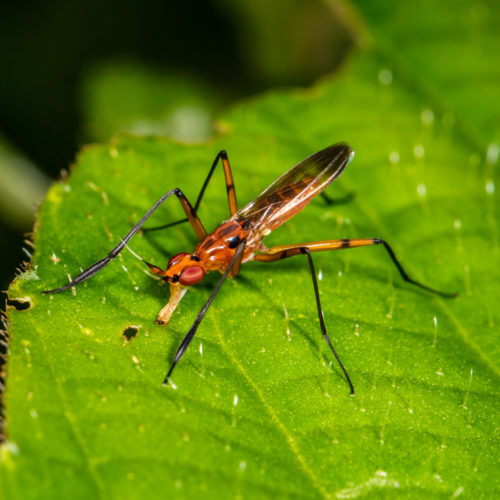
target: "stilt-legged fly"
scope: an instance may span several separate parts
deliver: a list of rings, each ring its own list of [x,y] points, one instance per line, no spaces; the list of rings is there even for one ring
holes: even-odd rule
[[[150,229],[160,229],[188,221],[200,242],[192,253],[178,253],[170,259],[165,270],[157,266],[144,261],[151,271],[170,284],[170,301],[159,313],[156,323],[163,325],[168,323],[172,314],[189,287],[201,281],[207,272],[219,271],[222,276],[178,348],[171,366],[164,380],[164,385],[168,384],[171,374],[192,340],[207,310],[227,277],[234,277],[239,275],[241,264],[252,260],[270,262],[302,254],[306,256],[311,273],[321,331],[324,338],[343,372],[353,395],[354,388],[350,378],[331,342],[324,322],[312,252],[345,249],[371,245],[383,245],[404,280],[430,292],[446,297],[452,297],[456,295],[439,291],[411,279],[399,262],[389,244],[380,238],[338,239],[277,246],[268,248],[263,244],[263,238],[296,214],[340,175],[355,154],[346,143],[338,143],[318,152],[305,159],[280,177],[255,199],[239,210],[229,160],[225,151],[218,152],[194,206],[194,208],[180,189],[172,189],[162,196],[108,255],[90,266],[67,285],[43,293],[52,294],[74,287],[96,274],[117,256],[153,213],[165,200],[174,195],[178,198],[186,215],[186,219]],[[230,215],[230,218],[208,234],[197,214],[201,199],[220,159],[224,171]]]

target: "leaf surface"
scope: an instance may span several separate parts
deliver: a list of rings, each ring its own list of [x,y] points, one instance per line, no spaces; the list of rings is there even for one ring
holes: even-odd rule
[[[498,175],[493,140],[499,129],[482,127],[478,105],[486,108],[483,116],[498,117],[498,101],[462,107],[432,70],[445,49],[453,68],[462,33],[448,30],[428,41],[420,65],[401,66],[404,36],[382,39],[375,14],[365,9],[363,17],[376,42],[353,56],[338,75],[327,78],[309,90],[279,91],[239,105],[221,116],[219,126],[227,132],[210,144],[184,146],[164,139],[121,136],[111,143],[88,147],[80,155],[68,181],[54,185],[39,213],[32,268],[18,277],[9,290],[10,300],[31,304],[26,311],[9,310],[10,354],[6,397],[8,442],[2,447],[1,488],[6,498],[172,497],[177,498],[291,497],[310,498],[452,497],[491,498],[498,494],[499,320]],[[272,264],[246,263],[239,278],[223,286],[173,377],[177,390],[160,384],[178,345],[218,278],[213,275],[186,295],[167,328],[154,325],[155,316],[168,299],[168,289],[144,273],[142,264],[127,252],[73,293],[42,296],[41,291],[64,283],[94,261],[104,256],[163,193],[178,186],[194,201],[212,160],[220,149],[228,150],[240,206],[252,199],[285,170],[313,152],[343,139],[351,143],[357,156],[328,193],[335,197],[356,193],[353,203],[327,206],[318,199],[266,240],[267,245],[348,237],[382,237],[391,244],[410,275],[434,287],[461,293],[456,300],[446,300],[405,285],[380,246],[315,255],[327,328],[357,390],[353,398],[320,333],[307,263],[300,256]],[[136,235],[129,246],[145,259],[162,267],[173,253],[192,250],[196,242],[188,226],[177,226],[165,232]],[[199,212],[208,229],[228,216],[222,174],[217,172]],[[160,224],[183,216],[174,199],[160,209],[151,224]],[[438,21],[416,2],[410,3],[418,26]],[[489,37],[495,26],[494,16],[483,18],[478,37]],[[127,342],[121,333],[132,326],[139,331]],[[453,2],[443,2],[448,16],[457,16]],[[475,79],[476,92],[481,92],[484,79]],[[400,25],[388,20],[387,31]],[[471,73],[477,60],[467,60]]]

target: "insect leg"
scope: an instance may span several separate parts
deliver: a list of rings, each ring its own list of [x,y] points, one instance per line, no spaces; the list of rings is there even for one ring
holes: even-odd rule
[[[242,251],[232,265],[231,271],[229,276],[232,278],[236,277],[239,274],[241,266],[242,261],[244,256],[244,252]]]
[[[228,200],[230,215],[232,215],[238,210],[235,189],[230,164],[226,151],[222,150],[217,155],[203,184],[194,206],[195,213],[197,213],[206,189],[212,177],[214,171],[220,159],[223,166]],[[159,226],[144,228],[143,231],[150,231],[168,228],[188,221],[188,219],[186,218]]]
[[[193,324],[179,346],[174,357],[172,364],[164,380],[163,385],[168,385],[170,377],[176,365],[183,355],[193,338],[208,309],[222,285],[231,272],[234,266],[239,262],[241,262],[246,241],[244,238],[240,243],[232,259],[227,268],[212,292],[209,298],[198,314]]]
[[[440,291],[418,282],[411,278],[401,265],[394,252],[388,243],[379,238],[364,238],[362,239],[349,239],[329,240],[292,245],[285,245],[272,247],[265,253],[259,254],[255,256],[255,260],[269,262],[293,256],[302,253],[302,248],[307,247],[311,252],[344,249],[373,245],[383,245],[404,280],[429,292],[448,298],[456,297],[459,294]]]
[[[292,245],[287,247],[283,246],[282,250],[277,250],[274,254],[274,250],[282,247],[274,247],[265,253],[256,255],[256,260],[267,262],[278,260],[300,254],[304,254],[307,256],[312,278],[318,314],[322,335],[332,352],[337,362],[342,370],[347,381],[350,387],[351,395],[354,395],[355,391],[351,380],[347,371],[334,348],[330,339],[324,321],[323,312],[320,299],[318,285],[314,265],[311,254],[311,250],[307,247],[311,244],[305,244],[301,245]]]
[[[201,222],[190,203],[181,190],[176,188],[171,190],[161,197],[148,211],[114,249],[105,257],[96,262],[86,269],[68,284],[57,289],[42,291],[43,294],[57,293],[77,285],[90,278],[102,269],[121,252],[128,242],[139,230],[145,222],[159,206],[168,198],[173,195],[177,196],[184,210],[193,229],[201,241],[207,234]],[[157,267],[146,263],[150,267]]]

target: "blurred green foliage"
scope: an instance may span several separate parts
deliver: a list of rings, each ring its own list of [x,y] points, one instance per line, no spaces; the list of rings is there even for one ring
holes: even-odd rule
[[[156,71],[134,63],[108,62],[92,69],[84,80],[82,94],[82,110],[85,136],[93,141],[106,141],[116,133],[125,131],[139,135],[150,135],[167,136],[182,141],[194,142],[209,139],[213,133],[213,121],[219,98],[215,92],[206,85],[187,75]]]
[[[0,177],[1,181],[0,186],[0,219],[4,224],[27,231],[31,229],[37,205],[41,202],[49,185],[49,181],[43,173],[25,157],[13,148],[4,138],[0,136]]]
[[[357,36],[356,31],[341,2],[331,2],[316,0],[305,2],[298,0],[277,0],[270,2],[248,0],[237,2],[229,0],[217,0],[217,3],[230,13],[234,21],[239,28],[236,33],[239,50],[248,68],[248,79],[260,85],[305,85],[335,68],[343,61]]]

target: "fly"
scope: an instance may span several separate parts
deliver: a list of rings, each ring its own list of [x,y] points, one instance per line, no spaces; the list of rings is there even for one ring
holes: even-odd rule
[[[329,337],[324,321],[315,269],[311,253],[373,245],[383,245],[404,280],[430,292],[446,297],[453,297],[457,295],[436,290],[409,277],[387,242],[379,238],[336,239],[276,246],[267,249],[262,239],[300,211],[339,176],[354,156],[354,151],[346,143],[338,143],[309,156],[280,177],[255,199],[239,210],[232,174],[226,151],[219,152],[212,165],[194,206],[194,208],[180,189],[172,189],[162,196],[109,254],[86,269],[67,285],[42,293],[51,294],[63,291],[80,284],[97,273],[116,257],[160,205],[173,195],[177,197],[186,215],[185,219],[150,229],[161,229],[184,222],[189,222],[199,241],[192,253],[183,252],[173,256],[164,269],[143,260],[150,270],[170,285],[170,300],[160,311],[156,322],[160,325],[167,324],[180,301],[190,286],[199,283],[208,272],[217,271],[223,274],[179,346],[163,383],[167,385],[174,369],[188,347],[208,309],[226,279],[239,275],[241,264],[251,261],[271,262],[299,255],[306,256],[311,274],[321,332],[349,385],[352,396],[354,392],[354,386]],[[230,217],[211,233],[207,233],[197,213],[206,188],[219,161],[224,171]]]

